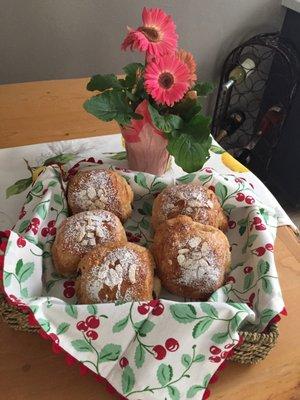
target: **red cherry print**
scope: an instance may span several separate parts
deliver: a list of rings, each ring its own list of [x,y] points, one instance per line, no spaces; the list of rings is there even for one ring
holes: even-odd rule
[[[44,238],[45,237],[49,234],[49,229],[46,227],[44,227],[41,232],[41,234]]]
[[[274,316],[270,322],[273,323],[278,323],[281,319],[280,315],[276,315],[275,318]]]
[[[246,266],[244,269],[244,273],[247,274],[251,273],[253,269],[251,266]]]
[[[238,183],[243,183],[243,180],[241,178],[237,177],[236,179],[235,177],[235,182]]]
[[[84,332],[88,330],[88,328],[87,324],[83,321],[79,321],[76,326],[79,331],[83,331]]]
[[[50,235],[55,236],[56,234],[56,228],[54,227],[50,229]]]
[[[35,226],[31,228],[32,231],[34,235],[37,234],[38,230],[39,229]]]
[[[255,200],[252,196],[246,196],[245,201],[246,203],[250,205],[253,204],[254,204]]]
[[[221,361],[221,357],[219,356],[210,356],[209,359],[211,362],[218,363]]]
[[[229,276],[226,281],[228,283],[235,283],[235,278],[231,276]]]
[[[87,330],[86,336],[92,340],[96,340],[98,337],[98,333],[96,331],[90,330],[88,332]]]
[[[232,220],[230,220],[229,222],[228,220],[228,225],[229,229],[234,229],[236,226],[236,222]]]
[[[49,336],[54,342],[58,344],[59,343],[59,339],[57,335],[53,333],[50,333]]]
[[[54,220],[50,220],[52,221],[49,221],[47,226],[50,228],[53,228],[55,225],[56,221]]]
[[[208,189],[213,190],[211,191],[215,192],[215,187],[211,185],[211,186],[208,187]]]
[[[168,351],[173,352],[177,351],[179,347],[179,344],[177,340],[173,338],[168,338],[165,343],[165,346]]]
[[[100,158],[97,162],[99,164],[103,164],[103,162]]]
[[[286,308],[284,307],[280,313],[285,316],[289,315],[288,314]]]
[[[124,368],[129,365],[128,359],[126,357],[122,357],[119,362],[120,367],[123,368]]]
[[[149,312],[150,308],[148,304],[144,303],[141,305],[139,305],[137,309],[140,314],[143,315],[147,314]]]
[[[221,358],[224,359],[227,357],[228,353],[227,351],[223,351],[221,354]]]
[[[221,351],[221,349],[216,346],[211,346],[210,348],[210,352],[214,355],[216,355],[220,353]]]
[[[157,306],[154,309],[153,307],[152,314],[152,315],[156,316],[160,316],[164,311],[164,306],[163,304],[159,302]]]
[[[3,252],[5,252],[7,244],[7,242],[2,242],[0,245],[0,250]],[[18,247],[22,247],[24,246],[20,246]]]
[[[99,318],[95,317],[97,316],[92,315],[88,317],[87,316],[86,321],[85,321],[89,328],[95,329],[99,327],[100,323]]]
[[[202,400],[206,400],[210,397],[210,393],[211,393],[209,389],[206,389],[203,395]],[[209,382],[213,383],[212,380]]]
[[[159,300],[155,299],[154,299],[149,302],[148,303],[149,306],[153,308],[154,308],[159,304]]]
[[[266,226],[263,224],[259,224],[255,226],[255,229],[261,231],[262,230],[266,230]]]
[[[229,349],[233,347],[234,345],[232,342],[231,344],[227,344],[223,347],[225,347],[225,349]]]
[[[75,284],[75,282],[73,281],[68,281],[68,280],[64,282],[63,285],[65,288],[72,286],[76,285]]]
[[[37,218],[33,218],[31,221],[32,224],[35,225],[39,225],[40,224],[40,220]]]
[[[72,287],[67,287],[64,291],[63,293],[66,298],[70,298],[74,296],[75,294],[75,289]]]
[[[161,360],[165,358],[167,352],[165,348],[163,348],[165,347],[161,345],[157,345],[153,347],[153,351],[156,353],[155,357],[157,360]]]
[[[255,297],[255,293],[252,293],[249,297],[249,302],[253,303]]]
[[[261,256],[265,254],[266,250],[264,247],[259,247],[255,249],[254,248],[253,253],[256,254],[257,256]]]
[[[260,219],[262,218],[256,217],[253,218],[253,223],[256,225],[261,224],[262,220]]]
[[[265,245],[265,249],[269,251],[273,251],[274,248],[272,244],[270,243],[268,243]]]
[[[24,247],[25,247],[26,243],[26,239],[25,241],[24,237],[19,237],[17,241],[17,246],[21,248]]]
[[[210,173],[212,173],[212,169],[210,168],[205,168],[205,170],[204,168],[205,172]]]
[[[236,194],[235,199],[240,202],[241,202],[245,199],[245,195],[242,193],[240,192]]]
[[[88,162],[92,162],[95,163],[95,161],[94,157],[91,157],[87,159]]]

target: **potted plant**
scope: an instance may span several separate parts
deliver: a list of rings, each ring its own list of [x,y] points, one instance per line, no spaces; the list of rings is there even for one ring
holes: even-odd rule
[[[207,95],[212,88],[211,84],[197,81],[195,60],[192,54],[182,49],[178,49],[178,37],[173,19],[162,10],[157,8],[151,9],[144,8],[142,14],[142,25],[136,29],[130,28],[121,46],[122,50],[136,50],[145,53],[145,63],[131,63],[123,68],[125,76],[120,78],[112,74],[93,76],[87,86],[88,91],[101,91],[84,103],[85,110],[102,120],[107,121],[116,120],[120,127],[126,146],[129,168],[162,176],[166,169],[170,155],[174,156],[175,162],[187,172],[192,172],[200,169],[209,157],[209,149],[211,144],[210,129],[210,118],[203,115],[201,102],[203,97]]]

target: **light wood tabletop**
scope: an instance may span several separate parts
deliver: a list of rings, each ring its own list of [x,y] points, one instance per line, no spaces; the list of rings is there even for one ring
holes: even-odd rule
[[[265,360],[254,366],[243,366],[239,364],[230,363],[220,376],[218,382],[210,386],[212,400],[244,399],[255,400],[300,400],[300,321],[297,300],[299,301],[300,285],[300,244],[289,227],[280,227],[278,231],[275,249],[275,255],[288,315],[279,324],[280,335],[277,345]],[[118,132],[117,123],[104,123],[86,113],[81,106],[90,93],[85,90],[87,79],[71,79],[73,80],[48,81],[0,86],[0,148],[60,140],[95,136]],[[14,331],[1,321],[0,326],[0,380],[1,396],[7,400],[74,400],[89,399],[114,400],[114,396],[107,393],[102,384],[96,382],[91,375],[80,377],[78,368],[66,366],[62,355],[53,355],[49,341],[42,340],[38,335]]]

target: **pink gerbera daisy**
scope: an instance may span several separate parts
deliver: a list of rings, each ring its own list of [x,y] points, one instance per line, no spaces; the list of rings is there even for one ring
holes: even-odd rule
[[[144,7],[142,14],[143,25],[135,30],[131,29],[120,47],[125,51],[128,47],[132,50],[137,50],[146,52],[150,55],[158,56],[174,52],[177,47],[178,36],[176,32],[176,27],[172,17],[167,15],[165,12],[158,8],[148,9]]]
[[[180,60],[174,55],[168,55],[161,58],[155,59],[147,64],[145,71],[145,90],[159,103],[171,106],[176,102],[182,99],[189,87],[190,72],[186,64]]]

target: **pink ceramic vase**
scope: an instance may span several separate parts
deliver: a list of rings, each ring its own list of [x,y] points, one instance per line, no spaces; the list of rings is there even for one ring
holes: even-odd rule
[[[127,154],[129,168],[133,170],[150,173],[159,176],[165,173],[168,165],[169,158],[169,154],[166,148],[167,142],[162,132],[157,129],[152,122],[150,114],[148,110],[148,104],[147,100],[140,103],[135,112],[143,116],[143,119],[137,120],[132,119],[131,124],[121,127],[121,132],[124,138]]]

